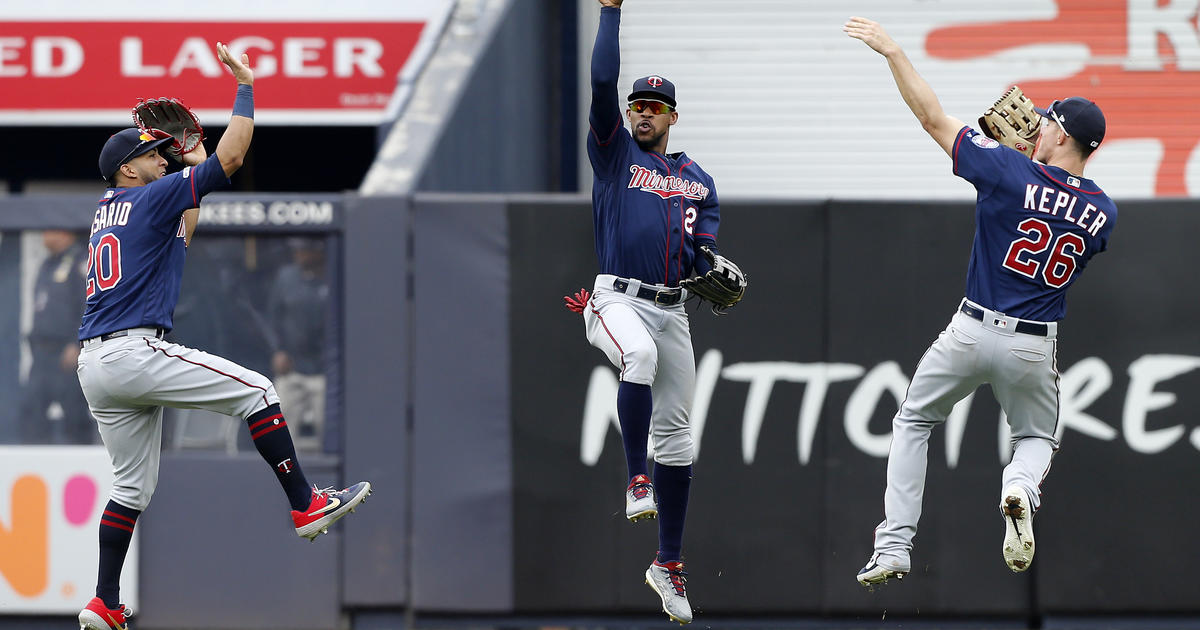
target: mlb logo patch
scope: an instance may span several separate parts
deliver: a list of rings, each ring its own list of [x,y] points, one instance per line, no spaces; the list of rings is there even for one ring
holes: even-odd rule
[[[993,149],[1000,146],[999,142],[981,134],[975,134],[971,136],[971,141],[978,146],[985,149]]]

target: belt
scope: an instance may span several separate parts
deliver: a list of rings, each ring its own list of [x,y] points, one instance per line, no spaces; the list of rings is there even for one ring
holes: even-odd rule
[[[80,340],[78,345],[82,348],[87,342],[102,342],[121,337],[132,335],[154,336],[159,339],[163,339],[166,331],[160,328],[136,328],[115,331],[91,338]]]
[[[1048,326],[1044,323],[1015,319],[1017,318],[1011,318],[1016,320],[1015,332],[1025,334],[1040,336],[1046,336],[1048,332]],[[961,312],[973,318],[982,322],[985,314],[983,309],[974,306],[964,301],[959,308]]]
[[[683,293],[682,289],[676,288],[661,290],[657,290],[644,286],[637,290],[637,297],[653,301],[655,304],[666,305],[673,305],[679,303],[682,297]],[[613,281],[613,289],[624,293],[629,285],[629,281],[618,278]]]

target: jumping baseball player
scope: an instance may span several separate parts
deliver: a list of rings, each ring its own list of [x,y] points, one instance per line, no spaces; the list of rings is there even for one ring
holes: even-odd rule
[[[645,580],[660,597],[664,611],[674,620],[686,624],[692,620],[681,548],[692,471],[693,445],[688,416],[694,392],[695,362],[684,302],[690,292],[712,300],[717,312],[740,301],[746,283],[739,269],[716,252],[719,206],[712,177],[684,153],[666,154],[670,126],[678,121],[674,84],[658,75],[637,79],[623,109],[633,134],[624,125],[617,84],[620,67],[618,35],[622,0],[601,0],[601,16],[591,62],[592,96],[587,150],[594,173],[593,194],[595,245],[600,267],[591,296],[583,289],[567,306],[584,315],[588,341],[604,352],[620,372],[617,406],[627,464],[626,515],[631,521],[658,517],[660,549],[645,573]],[[647,434],[653,434],[655,463],[652,484],[647,468]],[[689,279],[694,269],[701,276]]]
[[[198,139],[194,150],[180,154],[184,169],[168,176],[162,150],[180,150],[173,137],[155,130],[126,129],[110,137],[100,153],[99,168],[109,187],[99,203],[91,229],[86,287],[86,305],[79,334],[78,378],[114,466],[114,485],[99,524],[99,567],[96,595],[78,615],[83,630],[128,630],[126,619],[133,613],[119,602],[119,579],[138,515],[147,507],[158,480],[163,406],[205,409],[245,418],[255,447],[275,472],[289,500],[296,533],[311,540],[356,507],[372,491],[368,481],[340,490],[312,488],[302,472],[273,386],[267,378],[222,358],[162,340],[172,326],[172,315],[179,293],[188,237],[202,196],[229,184],[228,177],[241,167],[253,133],[253,77],[246,54],[236,60],[224,45],[216,43],[217,57],[231,69],[238,84],[231,120],[211,159]]]
[[[990,383],[1012,429],[1013,457],[1003,472],[999,506],[1006,528],[1002,551],[1007,566],[1016,573],[1028,569],[1034,556],[1033,517],[1040,505],[1040,488],[1058,444],[1059,387],[1056,360],[1058,321],[1064,317],[1066,292],[1094,255],[1105,250],[1118,215],[1115,204],[1094,182],[1083,177],[1084,166],[1105,135],[1105,119],[1098,106],[1085,98],[1071,97],[1030,113],[1035,128],[1038,113],[1042,117],[1031,160],[1023,153],[982,134],[944,112],[933,90],[917,72],[898,44],[876,22],[854,16],[842,29],[886,58],[903,99],[932,138],[953,160],[953,172],[977,187],[976,229],[964,296],[950,322],[921,359],[893,425],[885,498],[885,519],[875,530],[873,555],[856,577],[865,587],[904,577],[911,570],[910,554],[922,506],[928,442],[932,428],[944,422],[955,404],[984,383]]]

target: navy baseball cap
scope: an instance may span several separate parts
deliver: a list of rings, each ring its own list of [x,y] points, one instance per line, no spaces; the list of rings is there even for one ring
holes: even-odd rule
[[[1104,115],[1098,106],[1086,98],[1076,96],[1061,100],[1057,100],[1045,109],[1034,107],[1038,113],[1057,121],[1068,135],[1084,145],[1094,149],[1103,141],[1106,130],[1106,123]]]
[[[675,93],[675,87],[673,83],[659,75],[651,75],[634,81],[632,91],[626,100],[630,102],[641,99],[659,100],[665,102],[673,108],[676,106]]]
[[[112,135],[103,146],[99,159],[99,168],[103,179],[110,181],[121,165],[159,146],[172,141],[171,137],[158,139],[136,128],[129,128]]]

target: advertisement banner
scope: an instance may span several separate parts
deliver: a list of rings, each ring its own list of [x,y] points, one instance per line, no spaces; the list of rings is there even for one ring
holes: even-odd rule
[[[103,446],[0,446],[0,532],[0,614],[75,614],[93,596],[98,562],[97,529],[113,479],[111,461]],[[135,532],[122,573],[121,586],[122,602],[134,609],[138,609],[138,536]]]
[[[237,57],[246,52],[255,75],[256,122],[271,124],[376,124],[382,120],[402,75],[421,63],[450,7],[449,2],[429,0],[404,8],[380,8],[353,2],[325,8],[267,4],[220,14],[207,5],[200,13],[155,12],[154,19],[118,20],[109,15],[92,17],[96,10],[77,2],[56,3],[53,9],[32,14],[12,8],[0,10],[0,124],[109,124],[129,120],[129,111],[138,98],[166,96],[179,98],[210,124],[227,120],[235,88],[229,70],[216,58],[215,42],[224,42]]]

